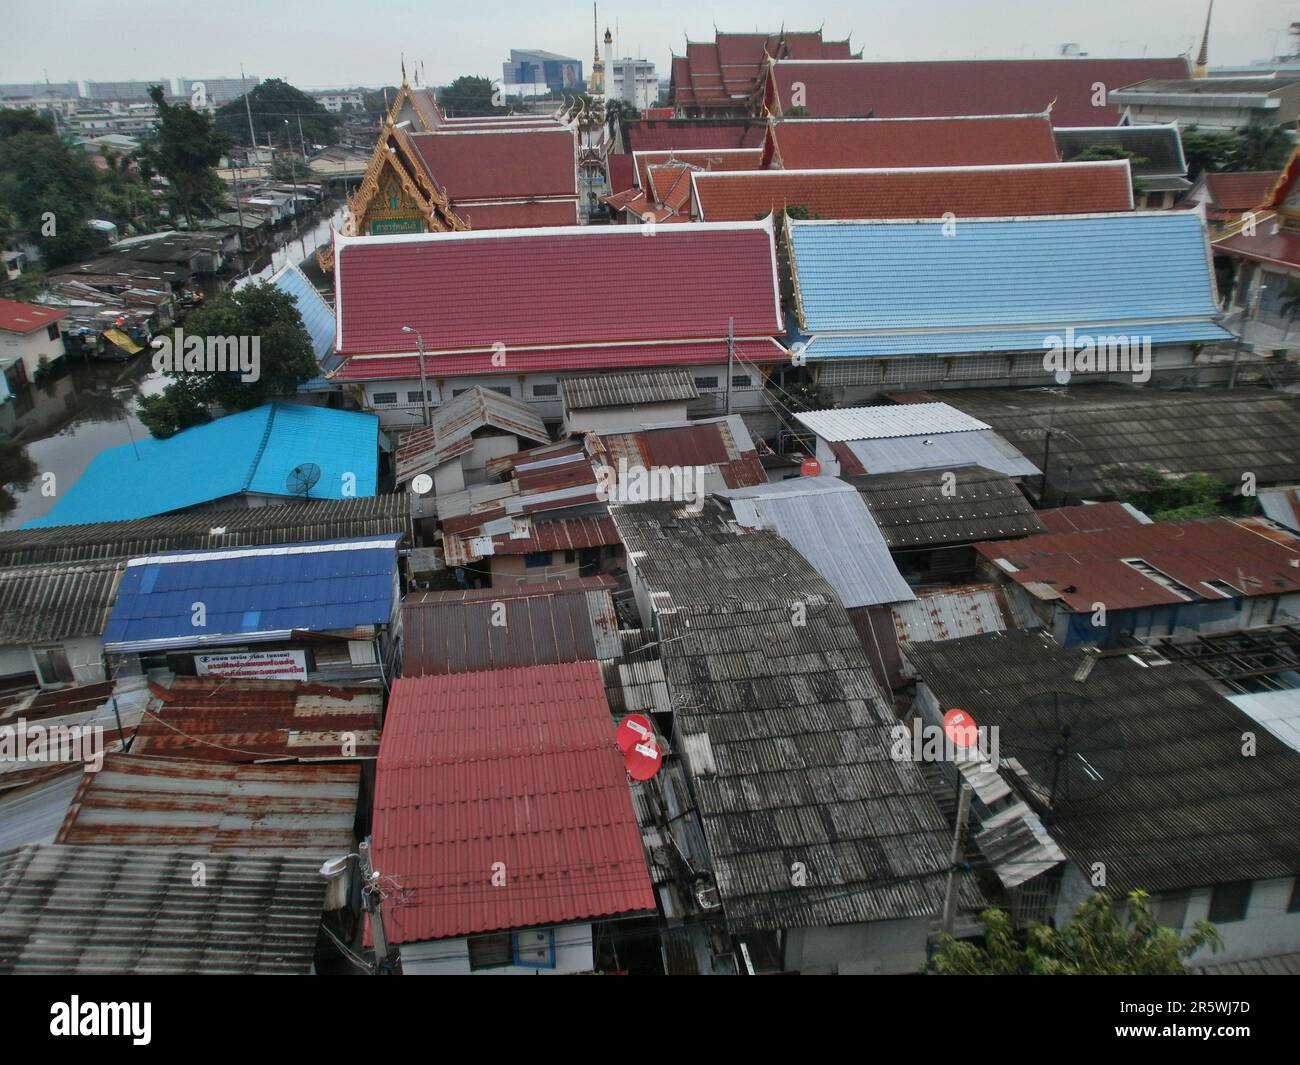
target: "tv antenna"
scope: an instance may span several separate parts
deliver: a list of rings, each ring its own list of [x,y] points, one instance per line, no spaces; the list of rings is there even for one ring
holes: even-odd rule
[[[1002,744],[1009,757],[1019,761],[1036,795],[1051,812],[1062,812],[1072,804],[1088,801],[1105,792],[1122,778],[1125,765],[1125,738],[1121,724],[1085,696],[1071,692],[1051,691],[1030,696],[1010,712]]]
[[[319,482],[321,475],[320,467],[314,463],[309,462],[297,466],[289,473],[286,479],[286,487],[289,494],[309,498],[310,489]]]

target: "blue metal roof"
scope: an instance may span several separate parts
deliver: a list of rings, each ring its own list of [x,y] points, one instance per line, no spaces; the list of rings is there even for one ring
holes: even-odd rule
[[[291,496],[286,479],[294,467],[311,462],[321,467],[320,481],[308,492],[312,499],[336,499],[376,495],[378,418],[373,415],[274,402],[197,426],[162,440],[150,438],[102,451],[47,515],[24,524],[28,528],[134,519],[180,510],[244,492]]]
[[[948,236],[940,221],[874,222],[791,222],[791,241],[804,325],[808,333],[932,329],[951,335],[972,327],[1002,327],[1016,332],[1033,325],[1099,324],[1123,323],[1189,318],[1211,319],[1216,313],[1204,225],[1194,212],[1166,211],[1105,215],[956,221]]]
[[[333,310],[302,271],[292,263],[287,263],[270,278],[269,283],[294,298],[305,327],[311,338],[315,357],[323,372],[300,386],[300,391],[317,391],[334,387],[323,375],[337,367],[341,360],[336,354],[334,345],[336,324]]]
[[[166,553],[131,560],[126,567],[104,636],[106,650],[122,651],[152,648],[212,645],[230,641],[255,642],[282,639],[294,630],[322,632],[388,623],[394,606],[396,550],[400,537],[391,536],[261,547]]]
[[[809,340],[804,350],[806,359],[859,358],[988,352],[1046,352],[1046,337],[1064,335],[1060,326],[1047,326],[1034,330],[929,331],[917,333],[853,335],[818,335]],[[1146,337],[1153,348],[1163,344],[1186,343],[1231,340],[1233,335],[1211,321],[1146,324],[1130,327],[1104,326],[1096,329],[1076,327],[1077,338],[1105,336]]]

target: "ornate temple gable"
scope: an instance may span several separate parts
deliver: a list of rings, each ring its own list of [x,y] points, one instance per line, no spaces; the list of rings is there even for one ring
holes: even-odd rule
[[[410,122],[412,130],[419,132],[432,132],[442,124],[444,117],[438,105],[432,89],[426,87],[412,88],[405,78],[389,111],[388,124],[395,126],[403,122]]]
[[[451,210],[446,194],[431,177],[405,131],[386,126],[381,132],[367,173],[349,201],[354,232],[346,235],[363,235],[379,233],[463,230],[467,225]]]
[[[1276,211],[1279,226],[1284,229],[1300,232],[1300,148],[1291,155],[1263,209]]]

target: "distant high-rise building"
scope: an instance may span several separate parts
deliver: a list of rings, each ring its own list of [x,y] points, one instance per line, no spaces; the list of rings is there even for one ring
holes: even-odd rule
[[[151,80],[137,81],[84,81],[85,90],[83,94],[85,99],[98,102],[112,101],[149,100],[149,91],[152,86],[160,85],[168,97],[174,95],[173,79],[160,77]]]
[[[539,50],[510,50],[510,60],[503,65],[503,80],[506,85],[517,85],[544,86],[557,93],[582,91],[585,87],[582,60]]]
[[[654,63],[650,60],[630,58],[611,59],[607,64],[606,85],[606,96],[608,100],[623,100],[639,110],[655,106],[659,95],[659,81]]]
[[[201,83],[208,103],[218,107],[242,96],[246,90],[250,92],[260,84],[260,77],[249,75],[245,78],[214,77],[210,78],[196,77],[184,77],[177,79],[178,97],[191,98]]]

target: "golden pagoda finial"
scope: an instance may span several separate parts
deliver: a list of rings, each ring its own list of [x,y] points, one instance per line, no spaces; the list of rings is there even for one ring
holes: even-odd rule
[[[1196,78],[1203,78],[1208,76],[1208,38],[1213,7],[1213,0],[1210,0],[1201,45],[1193,75]]]
[[[402,77],[402,82],[403,86],[408,84],[407,74],[404,59],[404,53],[400,53],[400,62]]]

